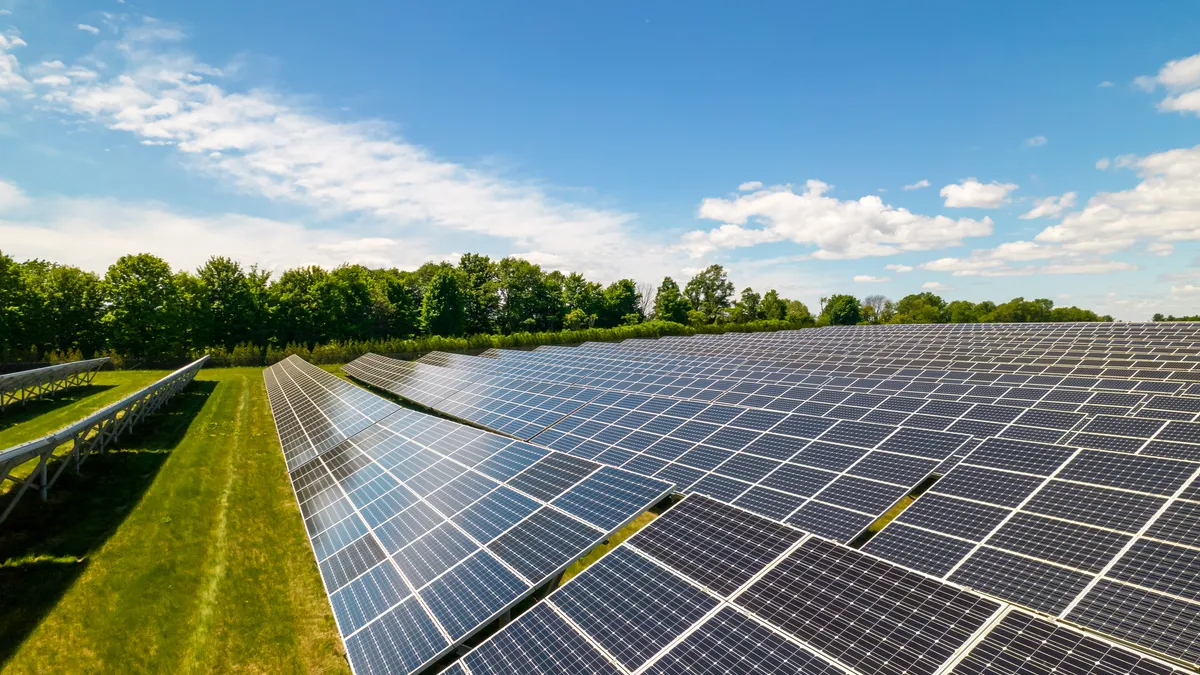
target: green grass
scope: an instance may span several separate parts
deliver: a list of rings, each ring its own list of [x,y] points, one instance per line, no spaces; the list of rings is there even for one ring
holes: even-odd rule
[[[166,375],[169,371],[103,371],[98,373],[90,385],[70,389],[52,398],[36,399],[12,405],[0,414],[0,449],[7,448],[54,432],[144,387]]]
[[[285,472],[259,368],[202,370],[196,382],[107,455],[90,458],[81,478],[67,472],[51,492],[49,504],[27,496],[0,531],[0,673],[227,673],[348,673],[332,617]],[[108,382],[114,386],[0,431],[0,439],[39,436],[81,416],[84,408],[103,405],[98,396],[121,397],[115,390],[125,384]],[[154,380],[155,374],[126,371],[106,375]]]
[[[645,512],[633,520],[629,525],[613,534],[610,538],[595,548],[582,558],[570,565],[564,572],[559,585],[567,582],[574,576],[580,573],[639,530],[652,522],[658,516],[652,512]]]

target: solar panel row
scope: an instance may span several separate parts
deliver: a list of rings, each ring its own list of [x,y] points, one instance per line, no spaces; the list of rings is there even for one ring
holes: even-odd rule
[[[812,673],[929,674],[951,670],[968,673],[1178,673],[1164,663],[1049,620],[1039,618],[958,587],[701,496],[690,496],[462,659],[451,672],[463,674],[592,672],[599,673]]]
[[[1194,518],[1200,503],[1187,498],[1200,473],[1200,463],[990,438],[868,543],[865,550],[903,565],[944,578],[1190,662],[1200,661],[1200,552],[1200,521]],[[1169,605],[1175,613],[1159,611]]]
[[[966,443],[967,435],[938,431],[834,419],[649,396],[572,388],[586,403],[534,438],[536,443],[591,461],[596,461],[674,483],[681,491],[705,494],[729,503],[736,503],[836,540],[850,541],[934,471],[936,467]],[[541,416],[544,406],[557,406],[556,399],[539,393],[517,400],[496,400],[492,409],[502,416],[518,405],[529,407],[528,417]],[[367,374],[375,384],[392,389],[391,381]],[[434,408],[451,414],[452,409],[437,401]],[[423,379],[425,370],[413,369],[414,379]],[[398,361],[391,367],[403,369]]]
[[[293,356],[264,372],[295,494],[351,665],[358,674],[410,672],[429,666],[669,493],[671,485],[398,407]]]

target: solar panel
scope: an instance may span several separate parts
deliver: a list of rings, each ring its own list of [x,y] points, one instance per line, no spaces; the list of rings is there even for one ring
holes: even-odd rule
[[[433,663],[670,492],[670,484],[543,449],[399,407],[294,358],[268,369],[264,375],[274,393],[271,399],[297,499],[351,664],[356,673],[414,672]]]
[[[775,673],[931,673],[948,671],[975,673],[1175,673],[1167,664],[1054,621],[1038,618],[956,586],[911,571],[702,496],[690,496],[462,659],[460,672],[483,673],[518,672]]]

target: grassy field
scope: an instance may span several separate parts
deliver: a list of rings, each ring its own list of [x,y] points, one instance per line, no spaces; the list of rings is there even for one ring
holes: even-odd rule
[[[109,454],[88,460],[82,478],[65,473],[46,504],[27,497],[0,531],[0,673],[88,673],[111,672],[184,673],[348,673],[334,624],[286,476],[259,368],[202,370],[196,382]],[[0,416],[0,446],[43,435],[139,387],[162,373],[104,373],[94,386],[66,400],[48,403],[40,416],[17,408]]]

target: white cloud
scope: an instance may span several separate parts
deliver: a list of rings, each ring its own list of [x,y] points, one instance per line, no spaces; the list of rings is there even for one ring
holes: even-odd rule
[[[934,281],[930,281],[922,284],[921,288],[927,290],[938,290],[943,291],[948,290],[952,290],[950,287],[940,282]]]
[[[1152,242],[1145,247],[1148,253],[1159,256],[1168,256],[1174,253],[1174,244],[1163,242]]]
[[[711,230],[697,230],[684,235],[680,248],[697,257],[718,249],[742,247],[765,243],[788,241],[817,248],[812,254],[817,259],[837,259],[892,255],[902,251],[927,250],[957,245],[965,238],[991,234],[992,220],[954,219],[943,216],[925,216],[887,205],[876,195],[868,195],[856,200],[840,200],[826,195],[831,186],[817,180],[810,180],[799,194],[789,185],[775,186],[731,199],[711,198],[703,200],[699,210],[699,217],[724,223]],[[763,227],[744,227],[752,222]]]
[[[1040,244],[1057,246],[1067,251],[1103,254],[1129,249],[1139,242],[1166,244],[1185,241],[1200,241],[1200,145],[1190,148],[1176,149],[1139,158],[1118,157],[1117,166],[1131,166],[1142,179],[1133,189],[1108,193],[1098,193],[1090,199],[1082,210],[1067,214],[1059,224],[1046,228],[1034,238]]]
[[[1010,201],[1009,194],[1019,188],[1016,184],[994,181],[989,184],[984,184],[973,178],[968,178],[957,184],[944,185],[939,194],[945,199],[944,206],[952,208],[996,208]]]
[[[868,275],[857,275],[853,277],[853,281],[860,283],[880,283],[888,281],[888,277],[880,277]]]
[[[1161,86],[1166,90],[1167,96],[1159,104],[1159,109],[1166,112],[1189,112],[1200,115],[1200,53],[1186,58],[1170,61],[1163,65],[1155,76],[1140,76],[1134,80],[1135,86],[1147,92],[1153,92]]]
[[[12,11],[7,9],[0,9],[0,16],[5,15],[12,15]]]
[[[7,90],[25,90],[29,84],[25,77],[21,73],[20,65],[16,56],[10,53],[14,49],[27,45],[14,31],[7,33],[0,33],[0,92]]]
[[[1067,192],[1060,196],[1053,196],[1034,200],[1034,208],[1018,217],[1021,219],[1032,219],[1057,216],[1067,209],[1075,206],[1077,197],[1076,192]]]
[[[0,179],[0,214],[11,209],[21,207],[28,203],[28,199],[16,185],[12,183]]]
[[[90,25],[81,23],[77,25],[78,29],[82,31],[87,32],[93,35],[98,35],[100,31],[97,27]]]
[[[1101,88],[1106,88],[1113,87],[1114,83],[1110,81],[1106,80],[1101,82],[1097,85],[1097,86]]]
[[[915,183],[903,186],[903,189],[907,191],[926,188],[930,187],[931,185],[930,181],[926,179],[921,179]]]
[[[1048,139],[1042,135],[1038,135],[1025,140],[1022,145],[1025,147],[1038,147],[1046,145]]]
[[[311,229],[298,224],[237,214],[185,215],[154,203],[125,203],[109,199],[51,197],[31,200],[17,193],[18,201],[5,210],[6,192],[16,187],[0,182],[0,241],[5,241],[4,252],[18,259],[45,258],[101,273],[121,255],[144,251],[165,258],[176,269],[196,269],[211,255],[231,255],[247,265],[256,263],[265,269],[279,271],[293,266],[315,264],[330,268],[345,262],[369,265],[415,267],[431,257],[425,241],[362,238],[332,229]]]
[[[66,75],[54,74],[52,75],[46,75],[35,80],[36,84],[51,86],[67,86],[72,82]]]
[[[1098,170],[1106,170],[1110,167],[1111,163],[1108,158],[1102,158],[1096,161],[1095,166]]]
[[[885,266],[885,269],[898,273],[907,273],[912,271],[916,268],[908,265],[896,264],[890,264]]]
[[[754,191],[763,188],[763,183],[759,181],[750,181],[742,183],[738,186],[738,190],[743,192]]]
[[[495,242],[503,242],[507,253],[543,260],[602,279],[660,274],[675,262],[667,248],[633,235],[631,214],[564,201],[541,185],[509,180],[495,173],[436,158],[431,152],[391,133],[379,122],[340,123],[287,103],[282,96],[259,90],[236,92],[223,88],[220,71],[176,49],[182,34],[173,26],[148,20],[123,30],[120,50],[128,58],[122,73],[99,79],[94,71],[76,66],[67,72],[70,84],[55,79],[41,96],[51,106],[129,134],[140,142],[169,146],[188,157],[190,165],[249,194],[308,205],[327,217],[369,218],[387,235],[457,233],[486,237],[479,249],[496,249]]]

